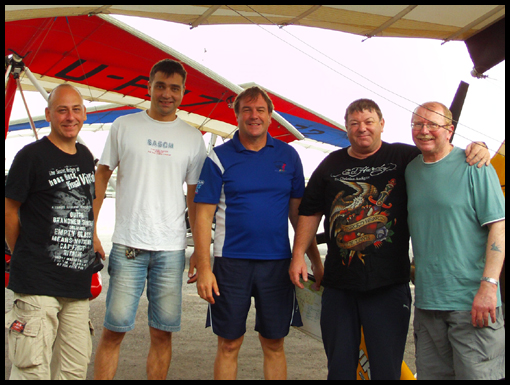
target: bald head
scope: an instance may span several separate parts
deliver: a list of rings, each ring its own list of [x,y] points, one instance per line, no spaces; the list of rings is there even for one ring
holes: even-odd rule
[[[56,87],[50,94],[48,100],[48,106],[45,110],[46,120],[51,124],[51,132],[48,137],[51,141],[62,149],[66,143],[71,145],[74,149],[74,144],[86,118],[86,109],[83,103],[83,99],[80,93],[75,87],[68,84],[63,84]]]
[[[81,100],[81,104],[83,105],[83,99],[81,94],[79,90],[75,87],[69,84],[65,83],[59,85],[52,90],[49,95],[48,100],[48,108],[51,108],[51,105],[56,98],[57,100],[59,93],[60,95],[60,91],[64,89],[69,90],[71,89],[75,91],[78,95]]]

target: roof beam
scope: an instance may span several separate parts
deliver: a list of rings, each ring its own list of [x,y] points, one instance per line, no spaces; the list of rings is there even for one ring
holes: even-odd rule
[[[323,6],[321,5],[317,5],[313,6],[308,10],[294,18],[287,22],[282,23],[281,26],[281,27],[289,25],[292,25],[296,23],[300,20],[304,18],[317,10]]]
[[[475,20],[448,37],[444,40],[443,44],[447,42],[455,39],[455,38],[468,31],[472,28],[481,23],[495,14],[499,12],[506,7],[504,6],[506,5],[499,5],[499,6],[494,8],[494,9]]]
[[[213,6],[206,10],[203,14],[190,24],[191,28],[192,29],[197,27],[201,24],[206,21],[209,16],[211,15],[223,5],[213,5]]]
[[[419,5],[409,5],[409,6],[400,12],[392,18],[386,22],[376,29],[364,35],[368,38],[375,36],[404,17],[407,14],[417,7]]]

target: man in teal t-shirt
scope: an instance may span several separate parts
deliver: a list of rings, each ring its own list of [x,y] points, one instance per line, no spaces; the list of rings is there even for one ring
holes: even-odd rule
[[[479,168],[469,167],[461,150],[452,146],[449,142],[454,129],[450,111],[441,103],[431,102],[420,106],[414,111],[412,122],[413,140],[422,153],[409,164],[406,170],[406,178],[408,197],[409,228],[412,240],[416,269],[415,331],[418,378],[425,379],[498,379],[505,377],[505,332],[498,281],[504,259],[505,202],[497,176],[492,166]]]

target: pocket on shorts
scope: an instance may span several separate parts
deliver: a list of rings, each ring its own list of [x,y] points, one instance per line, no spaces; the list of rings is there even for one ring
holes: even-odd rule
[[[496,308],[496,323],[491,323],[489,315],[489,323],[488,327],[478,328],[473,327],[471,323],[471,315],[469,311],[453,312],[458,314],[456,322],[460,326],[453,336],[456,340],[461,341],[457,348],[464,359],[467,367],[474,371],[481,370],[477,365],[492,362],[496,362],[505,356],[505,337],[504,320],[501,312],[501,308]]]
[[[43,331],[41,330],[42,318],[39,311],[28,311],[24,310],[22,314],[17,308],[15,303],[12,310],[5,314],[5,326],[9,331],[8,335],[9,355],[10,360],[17,368],[28,368],[42,364],[43,358],[44,343],[43,338]]]
[[[489,322],[488,326],[484,328],[486,333],[481,337],[481,343],[483,346],[482,352],[481,361],[490,361],[505,356],[505,332],[504,328],[505,324],[503,319],[501,306],[495,310],[497,315],[495,323],[490,322],[490,315],[489,318]]]

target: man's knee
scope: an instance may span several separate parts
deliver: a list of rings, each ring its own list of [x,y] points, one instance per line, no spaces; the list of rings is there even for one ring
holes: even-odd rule
[[[218,350],[223,353],[226,354],[237,354],[239,351],[241,347],[244,337],[243,335],[242,337],[233,340],[227,339],[220,337],[218,337]]]
[[[166,344],[171,343],[172,335],[172,333],[170,332],[165,331],[150,327],[150,331],[151,343],[156,344]]]
[[[101,343],[111,345],[120,345],[126,333],[127,332],[118,332],[112,331],[104,327],[102,332],[101,339]]]
[[[259,334],[259,340],[260,340],[263,351],[267,353],[282,353],[284,350],[284,338],[276,339],[267,339],[263,337]]]

